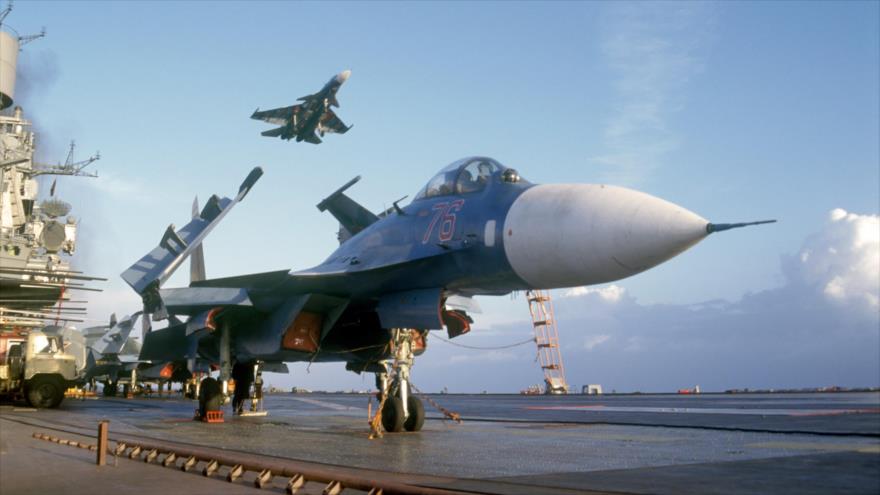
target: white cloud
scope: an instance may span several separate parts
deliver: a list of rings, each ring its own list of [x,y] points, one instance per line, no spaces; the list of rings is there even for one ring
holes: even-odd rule
[[[829,216],[831,221],[835,222],[844,219],[848,214],[845,209],[840,208],[836,208],[830,212]]]
[[[617,76],[615,84],[617,99],[613,102],[615,110],[606,123],[603,138],[607,152],[592,159],[609,168],[608,177],[617,181],[632,182],[659,165],[663,156],[678,147],[679,138],[667,125],[668,116],[683,107],[683,91],[690,77],[701,69],[703,57],[699,51],[707,45],[707,26],[711,26],[713,17],[712,7],[704,3],[689,2],[678,4],[661,3],[609,4],[604,16],[601,49],[606,62]]]
[[[82,182],[85,186],[91,189],[96,193],[114,200],[125,200],[143,202],[148,202],[160,199],[154,191],[155,187],[151,187],[147,185],[142,181],[138,179],[134,179],[117,174],[112,173],[101,174],[99,177]]]
[[[611,337],[610,335],[606,335],[591,335],[586,337],[584,341],[584,348],[589,351],[591,351],[596,347],[608,341]]]
[[[874,311],[880,308],[880,216],[854,214],[838,207],[830,212],[828,221],[822,231],[809,237],[804,243],[795,261],[788,260],[789,277],[821,291],[827,299],[836,303]]]
[[[592,287],[584,286],[568,289],[562,296],[567,298],[576,297],[582,297],[592,295],[596,295],[603,301],[610,303],[614,303],[619,302],[626,293],[626,289],[615,284],[603,287]]]

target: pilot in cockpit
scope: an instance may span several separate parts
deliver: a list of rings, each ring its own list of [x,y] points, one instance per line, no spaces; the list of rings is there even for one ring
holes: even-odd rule
[[[482,188],[483,186],[479,179],[475,180],[471,172],[466,168],[461,170],[458,180],[458,193],[467,193],[474,192]]]
[[[492,174],[492,170],[490,166],[486,162],[482,162],[478,165],[478,169],[479,175],[477,181],[481,187],[485,186],[488,182]]]

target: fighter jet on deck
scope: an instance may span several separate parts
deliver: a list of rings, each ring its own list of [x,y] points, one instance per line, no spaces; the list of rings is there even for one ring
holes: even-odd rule
[[[599,184],[533,184],[491,158],[471,157],[452,163],[434,176],[409,204],[374,214],[343,193],[360,178],[352,180],[316,205],[322,211],[329,211],[341,224],[340,246],[320,265],[301,271],[286,270],[193,282],[186,288],[165,289],[161,286],[235,204],[241,201],[263,173],[254,168],[233,199],[212,197],[201,212],[179,231],[170,225],[158,246],[123,273],[122,278],[143,298],[144,310],[157,318],[189,317],[186,321],[146,334],[140,359],[160,360],[203,359],[220,365],[220,384],[210,377],[201,383],[200,409],[220,395],[230,377],[235,379],[236,387],[248,387],[262,365],[291,361],[345,362],[348,371],[376,373],[377,387],[383,396],[382,423],[387,431],[420,430],[425,415],[421,402],[410,394],[409,377],[414,358],[425,351],[430,330],[446,329],[451,338],[468,332],[478,307],[474,295],[502,295],[518,290],[561,288],[603,283],[632,276],[678,255],[712,233],[750,224],[713,224],[682,207],[635,190]],[[259,242],[245,242],[247,249],[259,249]]]
[[[83,330],[88,351],[85,371],[83,381],[88,382],[100,378],[104,378],[104,395],[109,396],[116,396],[119,377],[130,375],[132,371],[137,369],[142,362],[138,357],[140,346],[138,342],[130,337],[141,312],[129,316],[125,316],[118,322],[114,313],[110,318],[109,325],[87,328]]]
[[[336,93],[344,82],[350,77],[351,71],[346,70],[331,78],[319,92],[299,98],[303,103],[292,106],[263,111],[257,109],[250,118],[282,126],[260,133],[264,136],[271,137],[279,137],[285,140],[296,138],[297,142],[304,141],[315,144],[320,144],[325,133],[346,133],[351,127],[344,124],[336,115],[331,108],[340,106],[336,98]]]

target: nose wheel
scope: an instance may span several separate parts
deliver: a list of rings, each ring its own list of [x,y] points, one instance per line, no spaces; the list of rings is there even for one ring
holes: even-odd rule
[[[390,397],[386,399],[382,409],[382,425],[386,432],[394,433],[402,431],[405,423],[405,415],[402,402],[398,397]]]
[[[404,430],[413,432],[422,430],[425,417],[425,411],[421,399],[411,394],[409,379],[410,370],[414,362],[413,341],[413,334],[417,330],[405,329],[392,329],[392,343],[394,350],[394,360],[390,367],[387,362],[383,363],[385,371],[376,374],[376,384],[380,391],[381,414],[382,425],[386,432],[396,433]]]
[[[409,413],[404,422],[403,426],[406,431],[415,432],[420,431],[424,425],[425,415],[424,405],[420,399],[412,395],[408,397],[407,409]]]

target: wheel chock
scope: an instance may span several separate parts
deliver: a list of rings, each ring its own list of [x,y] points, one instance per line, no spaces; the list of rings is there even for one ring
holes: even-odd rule
[[[207,411],[202,421],[209,423],[224,423],[224,412],[221,410],[217,410],[215,411]]]

